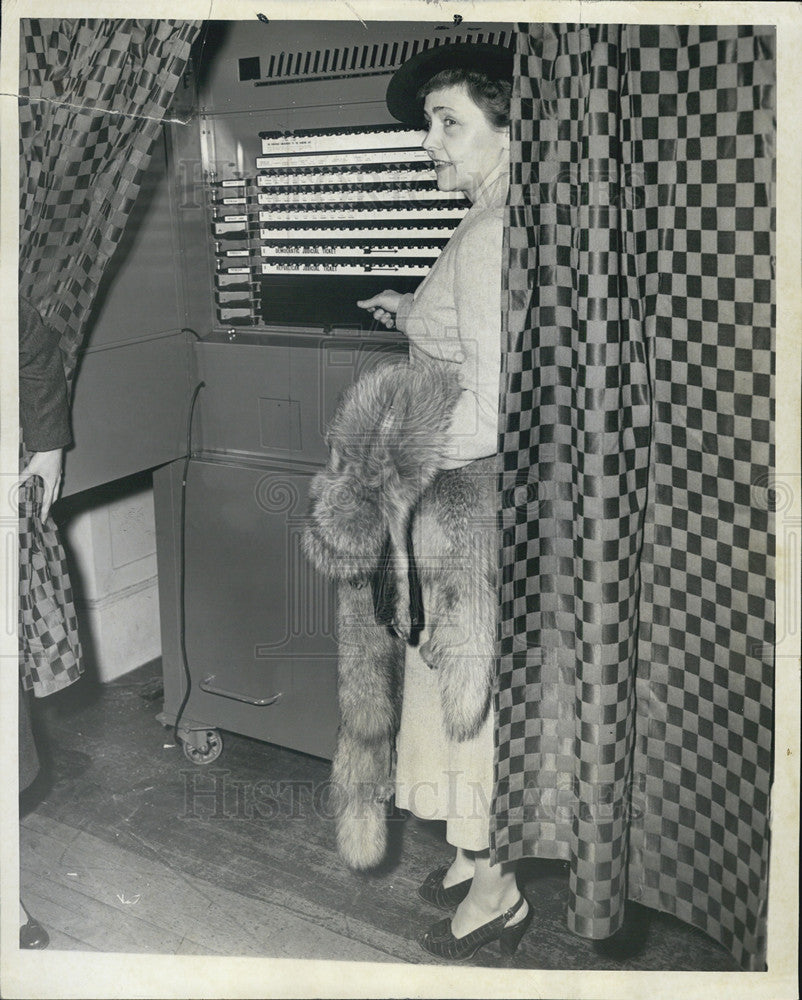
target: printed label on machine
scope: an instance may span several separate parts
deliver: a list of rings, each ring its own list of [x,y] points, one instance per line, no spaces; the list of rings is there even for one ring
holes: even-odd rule
[[[256,169],[265,169],[296,170],[301,167],[325,166],[347,164],[392,163],[416,161],[431,163],[430,157],[423,148],[404,150],[401,156],[398,151],[388,151],[366,152],[308,154],[302,157],[284,155],[271,157],[267,156],[256,157]]]
[[[424,132],[416,130],[401,129],[397,131],[391,129],[361,132],[301,135],[297,134],[291,136],[262,139],[262,153],[266,155],[282,155],[324,152],[329,150],[346,151],[361,151],[375,149],[381,150],[419,148]]]

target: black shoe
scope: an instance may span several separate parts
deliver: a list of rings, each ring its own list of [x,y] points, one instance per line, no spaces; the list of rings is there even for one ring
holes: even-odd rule
[[[443,887],[443,879],[450,866],[446,864],[430,872],[418,890],[419,896],[427,902],[441,909],[447,910],[456,907],[467,896],[472,880],[472,878],[448,887]]]
[[[39,922],[34,919],[29,917],[26,923],[20,927],[20,949],[46,949],[49,943],[49,935]]]
[[[435,924],[418,940],[424,950],[440,958],[456,961],[464,961],[474,956],[479,949],[492,942],[498,940],[501,953],[505,955],[513,955],[532,919],[532,911],[531,906],[520,921],[508,927],[507,922],[517,913],[525,902],[525,897],[521,895],[518,902],[497,917],[475,929],[463,937],[457,938],[452,934],[450,918],[445,918]]]

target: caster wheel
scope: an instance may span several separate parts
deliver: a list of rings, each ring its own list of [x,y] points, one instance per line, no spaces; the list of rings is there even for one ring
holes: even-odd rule
[[[197,743],[181,739],[184,756],[195,765],[205,765],[211,763],[219,758],[223,749],[223,741],[219,730],[194,731],[193,736]]]

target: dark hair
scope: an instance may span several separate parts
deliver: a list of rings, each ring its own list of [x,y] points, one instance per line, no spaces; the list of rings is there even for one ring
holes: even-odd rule
[[[460,67],[455,67],[442,70],[433,76],[420,87],[417,93],[418,100],[423,101],[427,95],[436,90],[451,86],[464,85],[474,103],[482,110],[491,126],[499,131],[510,126],[511,80],[492,78],[481,72]]]

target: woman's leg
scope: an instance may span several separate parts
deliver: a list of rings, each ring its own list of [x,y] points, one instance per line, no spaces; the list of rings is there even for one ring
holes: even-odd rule
[[[474,877],[475,865],[475,852],[465,850],[458,847],[456,853],[455,859],[443,879],[443,887],[448,888],[451,886],[459,884]]]
[[[473,880],[467,896],[457,908],[451,922],[452,933],[457,938],[463,937],[473,930],[494,919],[517,902],[521,895],[517,884],[514,864],[490,865],[489,858],[489,850],[474,853],[474,869]],[[529,907],[525,903],[510,922],[515,923],[525,918]]]

